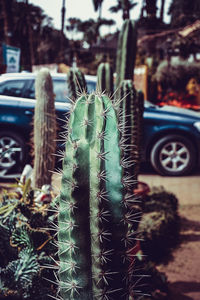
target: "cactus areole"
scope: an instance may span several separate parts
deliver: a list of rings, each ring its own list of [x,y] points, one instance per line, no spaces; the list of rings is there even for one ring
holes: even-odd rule
[[[77,100],[69,121],[69,127],[68,138],[66,142],[66,153],[64,158],[61,191],[59,197],[58,231],[59,261],[59,285],[60,295],[64,300],[115,299],[130,299],[131,288],[130,283],[130,258],[126,252],[134,245],[134,232],[131,232],[131,224],[135,222],[134,213],[131,208],[135,200],[131,191],[133,186],[131,179],[126,169],[126,164],[123,158],[125,150],[122,143],[120,130],[123,126],[119,124],[116,112],[110,99],[106,96],[92,94],[88,96],[84,95]],[[131,164],[126,160],[128,168]]]

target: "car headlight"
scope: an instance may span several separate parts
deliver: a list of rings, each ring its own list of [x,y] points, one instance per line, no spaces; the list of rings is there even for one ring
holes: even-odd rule
[[[200,130],[200,121],[198,121],[193,124],[199,132]]]

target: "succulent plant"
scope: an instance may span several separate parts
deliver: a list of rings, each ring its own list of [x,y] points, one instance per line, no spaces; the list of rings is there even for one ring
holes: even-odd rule
[[[102,92],[103,92],[107,95],[112,96],[113,94],[113,71],[109,63],[101,63],[98,68],[97,73],[97,83],[98,89]]]
[[[70,68],[69,72],[67,74],[68,93],[68,96],[71,101],[75,101],[79,95],[85,91],[86,92],[87,92],[87,88],[86,81],[84,75],[80,69],[76,67],[77,68],[73,67],[74,68]]]
[[[33,201],[33,197],[34,193],[27,181],[22,189],[17,184],[15,191],[11,193],[5,192],[0,201],[0,231],[1,235],[0,250],[1,257],[0,262],[0,283],[1,287],[0,296],[6,299],[11,299],[44,300],[49,299],[49,295],[56,296],[56,286],[51,282],[55,280],[53,269],[47,269],[46,266],[53,263],[52,257],[56,257],[56,247],[52,244],[53,238],[48,230],[52,221],[53,213],[47,209],[51,204],[38,204]],[[21,193],[18,192],[21,189]]]
[[[55,156],[53,155],[56,151],[56,120],[54,99],[53,86],[52,79],[48,69],[42,69],[37,75],[35,84],[36,94],[36,101],[34,117],[34,158],[33,181],[33,186],[36,188],[41,188],[45,184],[51,184],[51,179],[52,175],[51,171],[53,171],[55,163]]]
[[[123,138],[120,132],[124,125],[118,123],[117,114],[110,99],[103,95],[92,94],[88,96],[82,96],[76,101],[74,109],[69,120],[69,134],[66,143],[66,153],[63,164],[63,172],[59,204],[58,225],[59,223],[58,241],[60,265],[59,274],[59,286],[61,297],[65,299],[128,299],[132,291],[130,262],[135,258],[129,256],[127,251],[134,246],[136,233],[131,226],[139,221],[141,212],[136,212],[131,208],[135,200],[132,190],[134,183],[126,170],[131,163],[123,158]]]

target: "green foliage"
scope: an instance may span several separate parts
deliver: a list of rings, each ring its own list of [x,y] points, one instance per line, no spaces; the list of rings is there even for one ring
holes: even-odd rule
[[[55,296],[57,290],[51,281],[51,283],[44,279],[44,277],[54,282],[55,278],[53,273],[53,269],[47,270],[45,266],[55,262],[48,256],[55,257],[56,247],[52,244],[53,238],[50,233],[49,229],[53,216],[52,212],[47,211],[48,205],[44,204],[35,204],[33,197],[33,192],[30,187],[30,185],[26,183],[20,194],[19,189],[19,185],[13,193],[4,193],[1,200],[0,228],[1,237],[0,244],[0,252],[1,256],[0,263],[0,281],[2,286],[1,291],[1,296],[6,299],[11,299],[44,300],[48,299],[48,294]],[[5,209],[11,205],[12,210],[7,209],[5,214]],[[31,226],[33,223],[34,227]]]
[[[59,198],[59,214],[58,218],[59,228],[58,238],[60,265],[59,275],[61,296],[65,299],[98,299],[122,298],[126,299],[131,291],[131,280],[130,259],[126,251],[135,245],[135,231],[131,232],[131,224],[135,224],[133,229],[137,230],[137,225],[141,215],[132,208],[135,201],[133,193],[133,181],[128,172],[129,162],[123,160],[123,142],[119,148],[120,141],[123,137],[118,129],[119,124],[116,112],[108,96],[92,94],[88,96],[82,96],[77,100],[69,121],[69,134],[66,144],[66,154],[64,159],[61,192]]]
[[[169,65],[167,61],[163,61],[158,67],[154,76],[156,80],[160,83],[163,90],[164,91],[171,90],[184,92],[185,90],[186,85],[190,79],[194,77],[195,78],[199,81],[200,75],[200,65],[197,63],[181,62],[181,61],[176,63],[170,64]]]
[[[178,206],[178,201],[175,195],[167,192],[161,188],[153,191],[147,196],[145,201],[143,204],[143,208],[144,214],[143,214],[139,228],[140,233],[139,237],[144,240],[141,243],[141,247],[144,253],[148,254],[148,258],[152,261],[157,262],[162,262],[169,259],[171,253],[173,248],[177,245],[179,235],[180,225],[180,221],[177,210]]]
[[[36,103],[34,115],[34,158],[33,181],[33,186],[36,188],[41,188],[45,184],[51,185],[51,181],[52,173],[50,172],[54,170],[55,160],[55,156],[53,155],[56,151],[56,119],[54,98],[53,87],[52,79],[48,69],[43,69],[38,72],[36,79],[35,85],[36,93]]]

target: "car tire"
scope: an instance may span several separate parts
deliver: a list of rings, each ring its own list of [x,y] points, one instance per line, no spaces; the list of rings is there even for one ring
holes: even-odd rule
[[[22,137],[18,134],[10,131],[1,131],[0,134],[0,172],[3,174],[12,173],[12,171],[16,173],[17,172],[21,172],[23,168],[26,161],[26,152],[27,154],[25,142]]]
[[[175,135],[171,134],[173,135],[168,135],[158,140],[153,146],[151,150],[150,156],[150,160],[153,167],[158,173],[162,175],[173,176],[179,176],[188,174],[194,169],[196,162],[196,154],[195,149],[193,145],[188,138],[180,135]]]

